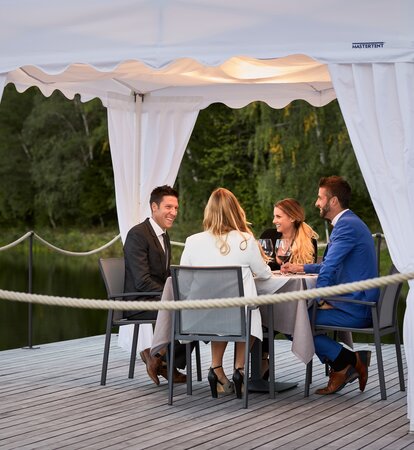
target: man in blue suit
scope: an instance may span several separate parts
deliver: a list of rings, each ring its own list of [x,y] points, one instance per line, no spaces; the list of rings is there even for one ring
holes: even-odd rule
[[[315,205],[320,211],[320,216],[326,220],[330,221],[333,228],[327,248],[321,264],[308,264],[302,265],[286,263],[281,271],[314,273],[318,273],[317,288],[374,278],[378,276],[374,243],[371,233],[365,223],[349,209],[351,189],[347,181],[337,176],[323,177],[319,183],[318,197]],[[316,390],[316,394],[325,395],[337,392],[350,382],[358,378],[360,390],[364,391],[367,382],[371,351],[364,351],[352,352],[326,335],[315,335],[314,340],[316,353],[323,364],[327,362],[331,368],[328,384],[325,388]],[[370,308],[364,305],[336,302],[330,303],[320,298],[316,314],[316,325],[337,325],[355,327],[365,327],[373,325]],[[379,289],[369,289],[345,295],[354,299],[370,301],[377,301],[379,297]]]

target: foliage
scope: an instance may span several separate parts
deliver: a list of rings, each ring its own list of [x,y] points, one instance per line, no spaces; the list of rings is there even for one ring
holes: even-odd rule
[[[91,225],[105,223],[106,219],[113,223],[115,215],[115,206],[112,171],[107,134],[106,113],[99,101],[82,104],[77,96],[73,101],[66,100],[60,92],[55,92],[50,98],[46,98],[33,88],[24,94],[17,94],[12,87],[5,90],[3,101],[0,106],[1,129],[0,140],[0,152],[3,156],[1,168],[2,178],[2,194],[0,198],[0,220],[4,223],[10,224],[12,220],[32,225],[41,225],[48,224],[54,228],[59,225],[84,224],[85,220]],[[19,117],[15,111],[21,112]]]
[[[305,208],[308,222],[322,234],[324,225],[314,205],[316,198],[318,181],[321,176],[340,174],[348,179],[354,191],[352,207],[368,224],[374,232],[380,228],[354,154],[337,102],[333,102],[323,108],[316,108],[304,102],[297,101],[281,110],[275,110],[263,103],[256,102],[240,110],[232,110],[223,105],[214,105],[201,112],[183,160],[177,183],[180,193],[180,212],[179,223],[186,235],[199,229],[201,225],[204,206],[212,190],[218,186],[224,186],[235,193],[253,224],[254,231],[258,234],[264,229],[272,226],[273,204],[284,197],[296,197]]]
[[[222,104],[215,104],[201,111],[182,163],[176,183],[180,193],[180,213],[172,234],[173,239],[184,241],[186,236],[201,229],[203,210],[211,191],[221,185],[234,192],[244,208],[256,234],[271,226],[273,205],[277,200],[287,197],[296,197],[305,207],[308,222],[322,234],[323,225],[314,206],[318,181],[321,176],[340,174],[348,178],[353,188],[353,209],[363,217],[373,231],[380,231],[379,225],[355,157],[337,102],[332,102],[323,108],[316,108],[302,101],[296,101],[283,109],[275,110],[263,103],[255,102],[242,109],[233,110]],[[78,97],[70,101],[57,91],[47,99],[36,88],[19,95],[12,86],[7,86],[0,106],[0,224],[4,226],[45,227],[92,227],[98,225],[116,227],[115,198],[105,110],[98,100],[81,103]]]

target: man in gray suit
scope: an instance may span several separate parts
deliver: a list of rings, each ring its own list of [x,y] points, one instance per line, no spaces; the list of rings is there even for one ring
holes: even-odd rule
[[[162,291],[166,280],[170,274],[170,266],[171,250],[170,241],[167,230],[171,228],[178,213],[178,192],[169,186],[165,185],[155,188],[152,192],[150,197],[151,217],[129,230],[124,246],[125,268],[125,279],[124,292],[141,292]],[[152,357],[148,348],[140,353],[141,358],[146,365],[148,374],[158,386],[159,382],[158,374],[168,379],[164,353]],[[129,311],[123,315],[128,318],[156,319],[158,311]],[[177,367],[184,368],[186,363],[185,358],[185,346],[178,344],[175,354],[175,360]],[[186,376],[174,368],[174,383],[186,383]],[[147,301],[159,301],[161,297],[148,297]]]

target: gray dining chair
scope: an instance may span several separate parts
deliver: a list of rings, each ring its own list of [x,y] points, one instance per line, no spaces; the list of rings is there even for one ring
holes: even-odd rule
[[[99,265],[102,277],[106,287],[107,295],[109,300],[126,300],[129,298],[137,299],[136,298],[152,296],[160,297],[163,292],[124,292],[125,266],[124,257],[117,258],[107,258],[99,260]],[[140,324],[153,324],[157,321],[154,319],[134,319],[124,318],[124,311],[115,310],[108,310],[104,351],[101,375],[101,385],[105,385],[106,381],[112,328],[115,326],[134,325],[133,337],[130,357],[129,372],[128,378],[133,378],[134,376],[139,328]]]
[[[251,307],[233,307],[228,308],[181,310],[175,311],[173,316],[169,367],[170,371],[174,361],[174,340],[197,341],[221,341],[246,342],[246,348],[244,373],[245,387],[249,376],[249,346],[251,327]],[[237,297],[243,297],[244,293],[242,273],[242,268],[238,266],[204,267],[172,266],[171,271],[174,295],[175,300],[207,299]],[[187,363],[187,394],[192,395],[191,372],[191,364]],[[169,376],[169,393],[168,404],[173,404],[173,386],[172,377]],[[248,408],[248,389],[245,388],[243,394],[243,407]]]
[[[342,302],[367,305],[371,307],[372,317],[372,327],[358,328],[334,326],[321,325],[313,326],[314,333],[344,331],[355,333],[370,334],[374,336],[379,378],[381,397],[382,401],[387,399],[381,343],[381,337],[389,334],[393,334],[396,353],[399,378],[400,390],[405,392],[405,385],[402,358],[401,349],[401,343],[398,322],[398,304],[402,287],[402,283],[396,283],[386,286],[381,289],[378,302],[368,302],[340,297],[327,297],[324,299],[331,303],[338,301]],[[311,381],[312,365],[312,360],[307,366],[306,372],[305,389],[305,393],[309,394],[309,385]],[[388,274],[399,273],[393,264]]]

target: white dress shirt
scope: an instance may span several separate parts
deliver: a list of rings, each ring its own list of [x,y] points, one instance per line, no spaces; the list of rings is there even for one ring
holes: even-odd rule
[[[346,209],[342,211],[335,216],[331,222],[331,225],[334,226],[335,226],[338,221],[343,214],[350,209]]]
[[[165,234],[165,230],[162,229],[155,221],[151,216],[149,219],[149,221],[154,231],[157,236],[162,248],[163,248],[164,252],[165,252],[166,249],[164,247],[164,241],[163,234]]]

